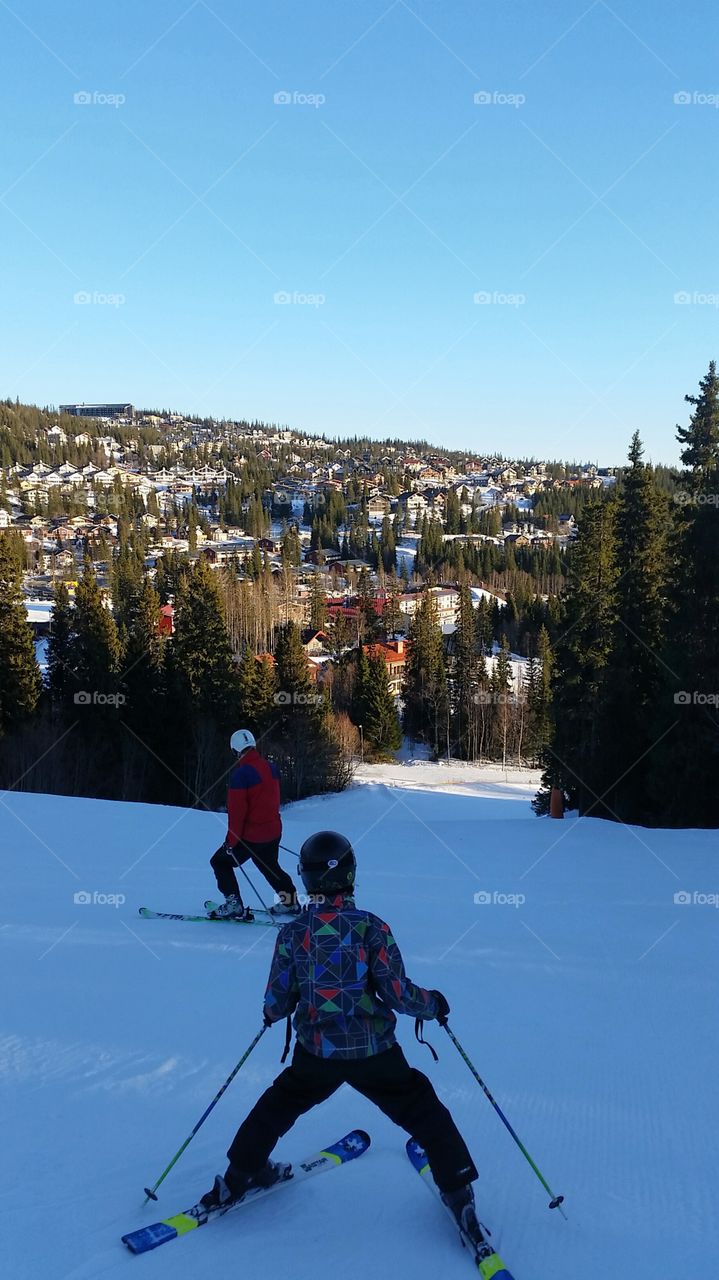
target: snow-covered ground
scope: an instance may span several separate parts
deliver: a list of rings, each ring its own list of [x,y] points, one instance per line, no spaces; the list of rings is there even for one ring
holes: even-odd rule
[[[716,833],[647,831],[587,820],[535,820],[528,805],[537,779],[525,773],[417,763],[361,769],[357,785],[342,795],[316,798],[287,807],[283,843],[296,850],[307,833],[327,825],[352,836],[359,860],[358,900],[390,920],[415,981],[444,990],[452,1005],[451,1025],[554,1189],[565,1194],[568,1223],[547,1208],[547,1196],[441,1029],[429,1028],[440,1062],[415,1043],[411,1021],[401,1019],[401,1039],[410,1061],[429,1074],[469,1141],[479,1170],[478,1203],[516,1280],[653,1280],[672,1274],[707,1280],[715,1273],[719,1231],[715,1212],[718,912],[710,903],[719,888]],[[138,1259],[119,1244],[121,1233],[185,1207],[210,1185],[239,1119],[279,1069],[282,1030],[268,1033],[161,1188],[159,1205],[142,1208],[142,1188],[157,1178],[260,1026],[262,994],[275,934],[256,927],[142,921],[139,906],[195,909],[214,888],[207,860],[225,831],[222,816],[168,808],[9,793],[0,796],[0,833],[4,886],[0,944],[3,980],[0,1086],[3,1109],[0,1214],[5,1274],[16,1280],[91,1280],[133,1275],[176,1280],[212,1276],[422,1280],[469,1274],[469,1264],[439,1206],[433,1207],[405,1157],[403,1134],[348,1088],[299,1122],[277,1150],[294,1159],[358,1125],[369,1129],[374,1146],[358,1163],[277,1195]]]

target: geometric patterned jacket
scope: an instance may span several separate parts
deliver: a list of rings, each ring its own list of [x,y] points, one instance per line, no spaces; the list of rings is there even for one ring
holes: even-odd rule
[[[428,991],[413,984],[406,976],[402,956],[388,925],[373,914],[356,908],[352,897],[340,895],[320,905],[311,905],[279,931],[265,997],[264,1011],[269,1021],[278,1021],[294,1013],[294,1028],[300,1045],[315,1056],[348,1059],[365,1058],[384,1051],[395,1043],[396,1012],[431,1020],[438,1013],[436,998]]]

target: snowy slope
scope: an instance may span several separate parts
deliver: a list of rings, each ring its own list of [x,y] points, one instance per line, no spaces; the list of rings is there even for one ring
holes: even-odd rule
[[[481,1173],[477,1201],[516,1280],[654,1280],[663,1275],[707,1278],[715,1273],[716,1025],[718,912],[706,902],[674,903],[674,894],[717,892],[715,832],[650,832],[591,821],[537,821],[528,807],[533,787],[525,775],[418,764],[363,770],[357,785],[341,796],[312,799],[286,809],[284,842],[294,850],[311,830],[332,825],[355,839],[360,867],[358,900],[390,920],[416,982],[444,989],[452,1005],[452,1026],[554,1188],[566,1194],[567,1223],[546,1208],[546,1195],[440,1028],[429,1029],[441,1062],[414,1043],[410,1020],[402,1019],[401,1038],[410,1060],[430,1075],[467,1137]],[[141,1208],[142,1188],[159,1175],[259,1027],[261,998],[275,934],[256,928],[142,921],[138,905],[194,910],[214,888],[207,862],[224,831],[222,816],[157,807],[6,793],[0,797],[0,843],[5,887],[0,934],[3,981],[0,1082],[3,1111],[0,1216],[5,1273],[17,1280],[91,1280],[141,1274],[159,1280],[222,1275],[308,1280],[317,1274],[421,1280],[469,1273],[469,1263],[403,1155],[403,1134],[346,1088],[295,1127],[277,1150],[291,1160],[359,1125],[370,1130],[374,1147],[357,1164],[269,1199],[143,1258],[131,1258],[119,1243],[120,1233],[187,1206],[210,1185],[239,1119],[279,1069],[282,1032],[269,1032],[160,1190],[160,1206]],[[124,904],[74,902],[76,893],[125,896]]]

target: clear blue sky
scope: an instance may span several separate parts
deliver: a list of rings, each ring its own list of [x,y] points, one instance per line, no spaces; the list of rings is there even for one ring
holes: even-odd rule
[[[547,6],[532,0],[364,0],[360,3],[204,0],[0,0],[2,131],[0,135],[0,249],[3,331],[0,347],[0,394],[43,403],[115,399],[235,417],[256,417],[312,431],[427,437],[440,443],[519,454],[620,461],[637,427],[656,461],[675,461],[674,423],[687,420],[684,401],[719,348],[719,274],[717,48],[719,9],[707,0],[685,8],[667,0],[558,0]]]

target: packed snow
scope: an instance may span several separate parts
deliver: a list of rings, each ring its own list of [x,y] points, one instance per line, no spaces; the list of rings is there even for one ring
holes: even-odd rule
[[[646,1280],[678,1274],[706,1280],[716,1271],[716,1219],[717,893],[716,833],[649,831],[590,820],[538,820],[529,809],[536,775],[416,762],[361,769],[355,785],[342,795],[313,798],[285,808],[283,844],[296,851],[305,836],[320,827],[338,828],[354,839],[359,863],[358,902],[390,921],[414,981],[443,990],[452,1004],[451,1026],[555,1191],[565,1195],[568,1222],[546,1206],[549,1199],[441,1028],[431,1023],[426,1032],[441,1055],[438,1064],[414,1040],[411,1020],[400,1019],[400,1039],[410,1061],[429,1075],[466,1136],[481,1174],[476,1190],[480,1213],[515,1280]],[[299,1159],[358,1125],[372,1134],[372,1149],[356,1163],[276,1195],[135,1259],[120,1244],[120,1235],[189,1206],[210,1186],[239,1120],[280,1069],[282,1028],[267,1034],[160,1189],[158,1204],[142,1208],[143,1188],[157,1179],[261,1025],[261,999],[276,933],[257,927],[141,920],[138,906],[194,912],[215,889],[207,860],[225,832],[221,813],[4,792],[0,804],[5,891],[0,940],[4,975],[0,1075],[4,1115],[0,1213],[6,1274],[17,1280],[91,1280],[139,1274],[175,1280],[212,1276],[425,1280],[469,1274],[470,1265],[440,1204],[433,1206],[405,1156],[404,1135],[348,1087],[299,1122],[276,1149],[283,1159]],[[264,898],[268,886],[250,871]]]

